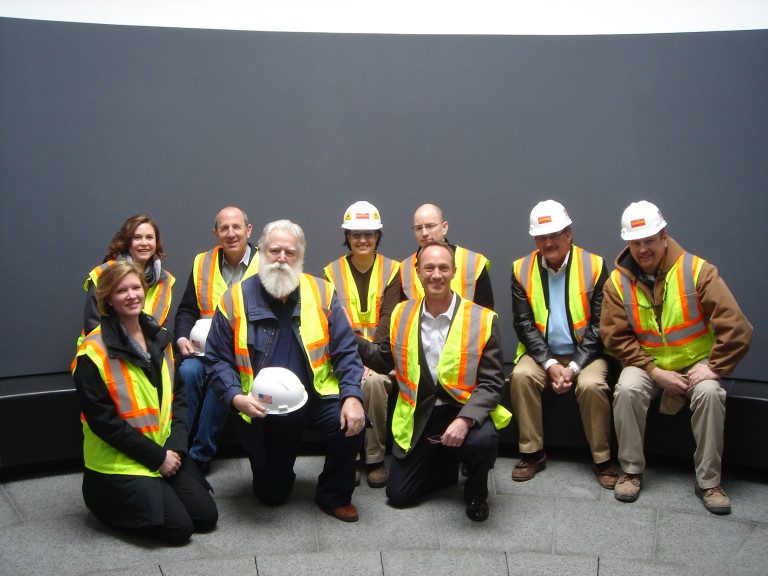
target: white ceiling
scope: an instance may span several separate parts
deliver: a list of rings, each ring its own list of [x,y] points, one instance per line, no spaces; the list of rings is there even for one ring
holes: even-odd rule
[[[761,29],[768,28],[768,0],[590,0],[579,2],[564,0],[510,0],[505,2],[490,0],[458,1],[452,0],[392,0],[385,2],[368,2],[362,0],[149,0],[0,0],[0,17],[169,27],[273,31],[361,33],[542,35],[629,34]]]

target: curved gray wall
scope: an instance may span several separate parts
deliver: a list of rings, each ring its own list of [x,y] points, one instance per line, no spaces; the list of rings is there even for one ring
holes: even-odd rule
[[[537,201],[551,197],[564,202],[573,217],[575,242],[612,260],[623,245],[618,234],[620,213],[630,201],[645,198],[658,203],[670,224],[669,232],[686,248],[715,263],[756,328],[754,348],[735,376],[766,381],[757,364],[766,347],[766,228],[768,169],[768,31],[630,36],[518,37],[355,35],[237,32],[128,27],[0,19],[0,254],[2,317],[0,378],[67,371],[80,329],[85,275],[102,257],[109,239],[128,215],[150,212],[160,224],[171,271],[179,278],[175,292],[179,300],[195,254],[212,246],[211,221],[219,208],[230,203],[245,208],[255,226],[254,241],[266,221],[287,216],[304,226],[309,240],[306,270],[319,275],[322,266],[342,253],[340,225],[343,210],[354,200],[367,199],[380,207],[385,227],[383,254],[402,260],[416,247],[410,229],[414,208],[427,201],[442,205],[450,225],[449,239],[489,256],[508,362],[515,348],[509,291],[510,262],[534,248],[527,231],[527,214]]]

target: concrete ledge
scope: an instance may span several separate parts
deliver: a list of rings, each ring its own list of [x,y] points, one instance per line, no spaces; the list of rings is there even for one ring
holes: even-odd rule
[[[0,379],[0,469],[82,459],[82,437],[78,406],[71,374],[65,373]],[[724,463],[768,470],[768,445],[755,439],[768,437],[768,383],[727,379],[722,384],[728,392]],[[545,447],[588,449],[574,392],[558,395],[547,389],[543,395]],[[695,447],[690,427],[690,411],[684,409],[675,416],[659,415],[656,404],[649,411],[645,446],[648,454],[691,458]],[[515,421],[501,433],[501,444],[517,448],[518,434]],[[234,449],[234,436],[229,425],[221,449]],[[321,440],[318,434],[306,433],[305,443],[310,451]],[[502,402],[509,407],[508,390]]]

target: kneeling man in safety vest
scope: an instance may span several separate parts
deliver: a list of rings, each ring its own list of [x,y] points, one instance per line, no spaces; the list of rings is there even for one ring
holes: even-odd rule
[[[615,488],[615,499],[633,503],[639,496],[645,464],[643,449],[646,416],[651,400],[662,393],[660,412],[674,415],[689,399],[695,440],[696,493],[708,511],[719,514],[730,514],[730,501],[720,484],[726,393],[720,384],[721,377],[731,374],[750,347],[753,329],[714,266],[687,252],[666,233],[667,224],[658,208],[648,201],[631,203],[623,213],[621,235],[629,244],[616,259],[616,269],[605,284],[601,328],[602,341],[625,365],[614,392],[614,416],[619,448],[619,459],[623,472]]]
[[[467,465],[468,476],[464,489],[467,516],[474,521],[485,521],[489,516],[487,478],[495,460],[498,442],[497,429],[507,426],[512,414],[499,404],[504,383],[502,346],[495,313],[460,297],[450,287],[456,272],[453,249],[442,241],[429,241],[418,253],[416,269],[424,290],[424,297],[400,303],[393,311],[389,334],[378,346],[358,336],[358,346],[365,365],[383,374],[395,367],[399,392],[392,423],[394,441],[392,462],[386,491],[390,504],[396,507],[408,507],[430,491],[457,483],[459,466],[462,461]]]
[[[330,283],[302,273],[306,242],[302,228],[286,219],[267,224],[258,243],[260,257],[259,272],[236,284],[223,295],[216,310],[206,344],[205,363],[211,386],[219,399],[242,417],[238,421],[240,438],[249,456],[253,475],[253,490],[259,500],[270,505],[280,505],[289,496],[296,477],[293,468],[305,426],[323,432],[328,440],[324,470],[319,476],[315,499],[322,510],[342,521],[351,522],[358,520],[358,513],[351,500],[355,485],[355,461],[362,444],[365,419],[360,383],[363,371],[350,323]],[[304,404],[274,407],[272,393],[251,393],[255,376],[265,367],[285,368],[297,375],[310,399]]]

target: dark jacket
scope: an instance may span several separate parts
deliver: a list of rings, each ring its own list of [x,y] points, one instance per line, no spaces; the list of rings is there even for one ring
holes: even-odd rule
[[[574,349],[571,360],[582,367],[601,354],[604,348],[600,336],[600,324],[603,296],[603,287],[608,277],[607,267],[604,265],[595,285],[590,307],[591,317],[586,331],[580,343],[573,336],[573,322],[568,304],[569,296],[568,292],[573,252],[572,245],[566,271],[565,287],[566,312]],[[536,325],[534,314],[524,289],[516,277],[513,269],[511,277],[511,286],[514,321],[514,328],[519,340],[526,348],[526,352],[540,365],[555,357],[551,351],[545,338]],[[549,310],[548,270],[542,265],[542,255],[538,253],[537,258],[546,305]]]
[[[438,398],[443,402],[455,406],[458,410],[457,417],[465,417],[474,421],[473,427],[483,424],[489,417],[490,412],[498,406],[505,381],[502,343],[496,317],[494,318],[490,337],[484,348],[478,365],[477,384],[466,403],[462,405],[441,386],[433,380],[425,359],[421,337],[419,337],[419,361],[421,366],[414,419],[413,444],[421,437]],[[370,342],[361,337],[357,336],[358,351],[365,365],[377,372],[386,374],[395,367],[391,342],[389,335],[378,345]],[[401,459],[406,453],[395,443],[393,447],[393,455]],[[460,298],[458,296],[451,321],[452,330]]]
[[[219,400],[230,406],[234,396],[243,393],[241,382],[234,355],[234,332],[227,318],[217,309],[208,335],[204,360],[211,387]],[[363,366],[358,355],[353,332],[343,308],[334,292],[328,317],[328,332],[333,370],[339,381],[340,397],[341,401],[350,396],[356,397],[362,402],[363,398],[360,383],[363,373]],[[258,274],[245,279],[240,283],[248,326],[248,348],[255,377],[260,367],[269,366],[274,350],[279,322],[266,300]],[[300,319],[300,288],[294,291],[297,303],[293,312],[293,333],[301,344],[299,331]],[[305,354],[306,373],[310,379],[313,372]],[[307,390],[314,390],[313,382],[303,382]]]

